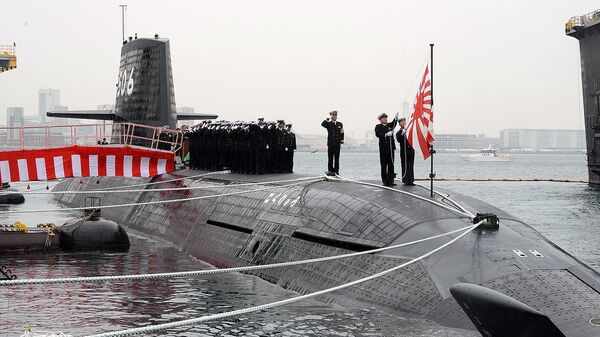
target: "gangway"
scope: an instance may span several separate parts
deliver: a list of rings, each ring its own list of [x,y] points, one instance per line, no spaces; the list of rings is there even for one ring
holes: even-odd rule
[[[0,73],[17,68],[17,59],[15,51],[16,49],[16,45],[0,45]]]
[[[64,125],[0,127],[0,182],[48,180],[70,177],[108,176],[148,177],[173,171],[175,167],[175,154],[181,149],[183,136],[181,131],[130,123],[112,123],[112,125],[96,124]]]

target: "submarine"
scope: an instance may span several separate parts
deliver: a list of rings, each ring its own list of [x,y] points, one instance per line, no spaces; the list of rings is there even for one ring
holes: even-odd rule
[[[184,168],[149,178],[99,177],[82,183],[77,179],[65,179],[54,187],[54,191],[99,191],[99,185],[105,188],[124,188],[142,183],[153,183],[130,193],[114,193],[103,196],[105,204],[137,204],[130,207],[106,208],[103,217],[142,234],[169,243],[180,251],[219,267],[250,266],[330,256],[391,246],[452,231],[472,224],[473,219],[464,213],[492,213],[500,219],[498,228],[476,228],[442,251],[383,277],[321,296],[320,300],[351,307],[374,307],[406,317],[430,319],[444,326],[477,331],[487,337],[528,336],[553,336],[579,337],[600,336],[600,274],[550,241],[525,222],[496,207],[469,196],[445,190],[430,196],[429,190],[420,186],[383,187],[378,183],[306,176],[294,173],[254,175],[209,172]],[[176,125],[178,118],[175,107],[169,40],[156,37],[128,40],[122,47],[114,111],[99,113],[89,112],[49,112],[48,116],[117,120],[149,125]],[[448,238],[439,238],[420,244],[334,261],[252,271],[248,273],[301,294],[310,293],[368,276],[412,260],[447,242]],[[55,201],[67,208],[83,205],[84,194],[54,194]],[[183,115],[181,119],[217,118],[209,114],[192,117]],[[129,88],[124,80],[125,76],[135,79],[135,86]],[[303,181],[295,184],[281,183],[286,180]],[[169,187],[178,190],[154,190]],[[242,195],[228,192],[245,191]]]

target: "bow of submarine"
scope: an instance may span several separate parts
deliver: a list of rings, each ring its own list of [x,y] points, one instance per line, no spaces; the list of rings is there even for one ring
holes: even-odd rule
[[[477,229],[440,253],[432,256],[422,262],[444,300],[424,316],[446,325],[463,328],[471,328],[473,322],[482,333],[480,326],[487,327],[485,336],[493,337],[508,336],[562,336],[547,333],[558,331],[568,337],[600,336],[600,327],[595,323],[600,315],[600,274],[583,263],[544,237],[529,225],[493,206],[471,197],[447,191],[458,204],[465,205],[471,212],[494,213],[500,218],[500,226],[498,230]],[[462,299],[478,299],[480,305],[475,309],[473,304],[468,311],[451,296],[450,290],[453,285],[462,290]],[[477,296],[484,288],[513,299],[513,305],[507,305],[498,311],[498,297]],[[417,228],[403,235],[403,240],[409,240],[427,234],[427,228]],[[403,250],[403,254],[417,253],[424,247],[412,247]],[[523,307],[529,307],[549,320],[538,319]],[[464,283],[480,286],[479,290],[472,288],[459,288]],[[472,322],[461,319],[463,313],[460,307],[465,310]],[[428,243],[431,247],[437,243]],[[521,317],[522,322],[514,318]]]

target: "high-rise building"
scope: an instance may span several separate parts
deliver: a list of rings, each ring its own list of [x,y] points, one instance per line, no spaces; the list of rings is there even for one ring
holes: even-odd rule
[[[61,106],[60,101],[60,90],[56,89],[40,89],[38,93],[38,106],[39,110],[38,110],[40,121],[42,122],[46,121],[46,112],[53,111],[53,107]]]
[[[24,107],[8,107],[7,110],[7,123],[6,123],[8,127],[20,127],[24,125]],[[8,129],[8,135],[7,143],[10,144],[16,139],[18,134],[18,130],[12,129]]]
[[[8,107],[7,110],[7,122],[6,124],[8,127],[23,126],[24,120],[24,108],[22,107]]]

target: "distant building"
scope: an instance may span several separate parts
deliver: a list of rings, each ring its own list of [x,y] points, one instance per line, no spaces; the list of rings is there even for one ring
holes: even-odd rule
[[[485,148],[491,145],[497,147],[500,145],[500,139],[498,138],[487,137],[481,134],[480,135],[464,134],[436,134],[434,144],[435,148],[440,149],[478,149]]]
[[[583,130],[549,130],[527,129],[505,129],[500,131],[501,148],[518,149],[538,151],[541,150],[568,150],[585,149],[585,135]]]
[[[298,150],[306,150],[304,151],[313,150],[327,150],[327,137],[320,135],[304,135],[296,134],[296,138],[297,146]]]
[[[51,111],[53,107],[60,106],[60,90],[56,89],[40,89],[38,93],[38,111],[39,117],[42,122],[46,121],[46,112]]]
[[[24,112],[24,107],[7,107],[7,121],[6,125],[9,127],[20,127],[24,126],[25,119]],[[18,131],[13,129],[9,129],[7,134],[9,142],[17,137]]]
[[[8,107],[7,110],[7,121],[6,125],[9,127],[22,126],[24,125],[25,116],[24,115],[24,108],[22,107]]]
[[[476,140],[476,136],[468,134],[436,134],[434,144],[435,148],[440,149],[477,149]]]

